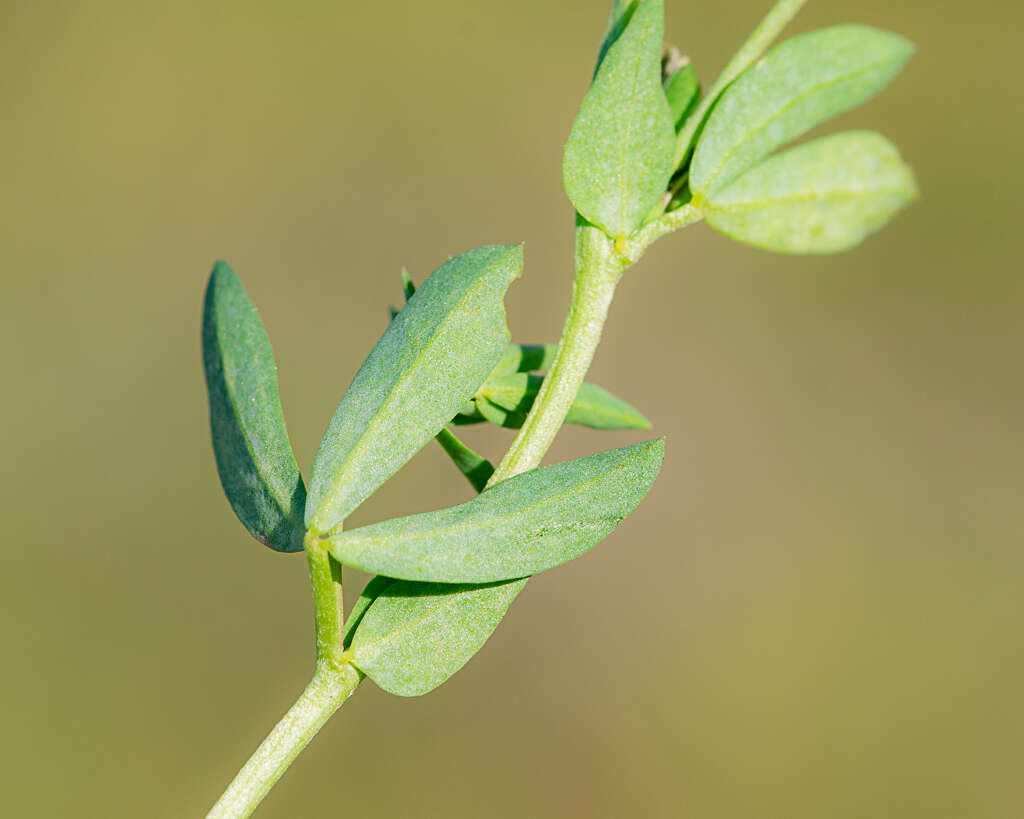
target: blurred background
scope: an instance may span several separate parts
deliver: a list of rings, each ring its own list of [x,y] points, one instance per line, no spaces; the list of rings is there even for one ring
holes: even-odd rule
[[[445,686],[420,700],[395,699],[365,683],[270,795],[258,816],[481,817],[1016,817],[1024,811],[1021,612],[1024,467],[1024,286],[1020,272],[1024,118],[1014,86],[1024,7],[1001,0],[940,4],[911,0],[810,2],[791,31],[855,20],[906,33],[920,53],[886,94],[831,126],[883,129],[917,169],[924,199],[856,251],[827,259],[774,256],[731,243],[701,225],[661,241],[623,282],[591,378],[643,409],[669,444],[663,476],[638,512],[588,557],[532,581],[483,652]],[[451,255],[488,242],[526,242],[526,273],[507,295],[513,337],[529,343],[556,339],[569,293],[572,215],[560,185],[561,149],[587,84],[609,1],[388,3],[87,1],[0,4],[0,149],[4,455],[0,475],[7,552],[2,605],[3,812],[16,817],[189,817],[202,815],[307,681],[312,668],[312,609],[302,556],[275,554],[248,538],[221,493],[212,456],[199,346],[201,295],[213,259],[229,259],[260,307],[279,362],[283,402],[299,463],[306,471],[330,413],[400,297],[398,270],[407,265],[417,282]],[[708,84],[771,3],[667,0],[668,30]],[[471,490],[436,447],[429,447],[355,515],[355,524],[462,502]],[[646,437],[567,428],[548,460],[562,460]],[[512,435],[506,430],[472,428],[466,441],[497,459]],[[349,601],[365,578],[351,573]]]

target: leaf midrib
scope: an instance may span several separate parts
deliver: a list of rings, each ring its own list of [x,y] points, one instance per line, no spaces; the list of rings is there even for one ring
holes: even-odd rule
[[[630,459],[626,457],[612,468],[591,478],[544,497],[536,502],[485,519],[488,526],[519,516],[542,507],[587,487],[603,479],[611,477],[625,468]],[[372,535],[358,535],[358,530],[349,531],[337,537],[337,541],[360,538],[367,540],[387,540],[391,538],[411,538],[424,539],[430,537],[443,537],[444,533],[449,533],[453,530],[481,527],[481,522],[467,524],[459,522],[430,528],[404,534],[398,533],[384,533]],[[482,495],[461,505],[465,507],[479,502]]]
[[[879,196],[895,195],[906,196],[907,192],[905,188],[888,187],[880,188],[856,190],[840,189],[823,194],[806,193],[769,199],[761,199],[756,201],[722,205],[712,205],[709,209],[709,213],[730,213],[757,210],[763,208],[804,202],[825,201],[832,200],[851,201]]]

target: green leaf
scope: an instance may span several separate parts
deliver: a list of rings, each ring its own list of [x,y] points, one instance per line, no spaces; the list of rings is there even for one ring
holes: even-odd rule
[[[436,436],[437,441],[477,492],[481,492],[494,472],[494,466],[485,458],[468,447],[451,432],[443,428]]]
[[[815,126],[870,99],[887,85],[913,52],[913,45],[901,36],[865,26],[848,24],[800,35],[779,44],[733,83],[713,110],[699,140],[690,171],[690,188],[699,197],[710,198],[770,153]]]
[[[851,248],[869,234],[881,228],[897,212],[917,197],[913,171],[902,161],[896,148],[882,135],[870,132],[845,132],[801,145],[762,163],[716,195],[706,206],[706,219],[711,226],[734,239],[771,250],[789,253],[831,253]]]
[[[350,646],[355,633],[366,613],[372,604],[383,591],[396,581],[392,578],[377,575],[370,579],[364,587],[343,626],[343,648],[348,649]]]
[[[452,425],[458,426],[478,424],[487,420],[480,412],[476,400],[472,400],[459,410],[459,411],[451,420]]]
[[[360,622],[351,644],[353,664],[384,690],[400,696],[418,696],[427,693],[446,681],[480,650],[526,582],[521,579],[499,584],[479,585],[430,584],[400,581],[388,585],[375,600]]]
[[[512,280],[520,274],[522,262],[521,246],[487,246],[459,255],[435,271],[396,316],[361,367],[334,413],[314,460],[306,512],[306,523],[313,532],[328,533],[443,428],[473,395],[501,357],[509,341],[502,296]]]
[[[566,422],[598,429],[648,429],[652,426],[647,419],[628,403],[594,384],[584,383],[580,387],[566,418]],[[490,403],[497,412],[480,405],[480,410],[491,422],[505,427],[520,428],[539,391],[544,379],[538,375],[514,374],[490,378],[480,389],[478,395]]]
[[[581,215],[612,237],[627,236],[637,229],[664,193],[671,174],[675,134],[668,103],[662,90],[660,57],[663,26],[662,0],[639,0],[622,34],[611,44],[584,99],[566,145],[563,161],[563,182],[570,201]]]
[[[412,296],[416,291],[416,286],[412,281],[407,269],[403,268],[400,273],[403,291],[407,303]]]
[[[633,0],[614,0],[602,42],[600,46],[598,56],[593,73],[596,75],[608,51],[621,35],[629,22],[637,3]]]
[[[220,480],[233,510],[251,534],[259,541],[278,551],[301,551],[304,529],[301,515],[307,494],[288,439],[279,394],[276,365],[270,343],[257,311],[237,276],[227,264],[219,260],[213,268],[205,296],[202,336],[204,366],[209,394],[211,432]]]
[[[664,441],[655,440],[525,472],[498,484],[464,504],[442,510],[400,518],[338,534],[329,539],[329,551],[339,562],[356,568],[406,580],[457,583],[480,583],[522,577],[550,569],[580,556],[602,540],[633,511],[651,487],[662,465]]]
[[[492,373],[494,376],[517,372],[526,372],[549,369],[557,351],[557,344],[531,345],[510,344]]]
[[[689,57],[683,56],[673,46],[663,64],[664,92],[668,101],[672,120],[674,127],[678,130],[698,100],[700,89],[698,78]]]

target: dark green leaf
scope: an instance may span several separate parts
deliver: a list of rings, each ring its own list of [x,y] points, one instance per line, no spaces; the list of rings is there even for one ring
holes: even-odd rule
[[[330,554],[345,565],[402,579],[454,583],[480,583],[527,576],[558,566],[581,555],[598,543],[635,509],[652,485],[660,469],[664,448],[663,440],[656,440],[532,470],[501,482],[464,504],[433,512],[409,516],[345,532],[329,539]]]
[[[479,411],[478,405],[476,401],[472,400],[462,407],[458,413],[452,418],[451,423],[456,426],[470,425],[484,422],[486,419]]]
[[[652,426],[647,419],[628,403],[594,384],[584,383],[579,389],[566,418],[566,422],[598,429],[648,429]],[[485,408],[478,399],[481,411],[492,423],[511,428],[520,428],[539,391],[544,379],[541,375],[515,374],[489,378],[480,389],[478,395],[492,405],[500,414]]]
[[[848,249],[882,226],[917,195],[913,173],[901,159],[896,148],[883,136],[869,132],[845,132],[802,145],[764,162],[715,195],[706,207],[706,219],[711,226],[737,240],[772,250],[790,253],[829,253]]]
[[[348,649],[350,646],[355,633],[367,611],[380,594],[394,582],[393,578],[377,575],[370,579],[362,591],[353,608],[343,626],[343,648]]]
[[[224,491],[239,519],[256,539],[278,551],[301,551],[304,531],[302,515],[306,492],[288,438],[280,402],[276,365],[266,332],[254,306],[237,276],[225,262],[216,262],[206,291],[202,333],[204,365],[209,394],[211,429],[218,470]]]
[[[401,696],[420,696],[439,686],[460,669],[483,646],[527,580],[521,579],[499,584],[481,585],[432,584],[398,581],[386,587],[369,608],[358,627],[351,645],[354,665],[386,691]]]
[[[557,350],[557,344],[529,345],[510,344],[502,358],[492,373],[493,376],[517,372],[526,372],[549,369]]]
[[[494,467],[488,460],[468,447],[447,429],[443,429],[435,436],[438,442],[477,492],[481,492],[494,472]]]
[[[900,35],[851,23],[793,37],[770,50],[761,61],[742,74],[722,96],[699,139],[690,171],[690,187],[697,196],[710,198],[779,147],[819,124],[868,100],[885,87],[911,55],[914,46]]]
[[[473,395],[505,351],[509,340],[502,297],[510,282],[521,273],[522,255],[521,246],[486,246],[455,257],[432,274],[393,320],[358,372],[334,413],[314,461],[305,518],[310,529],[318,533],[329,532],[443,428]]]
[[[581,215],[612,237],[627,236],[637,229],[662,196],[671,175],[675,133],[668,103],[662,90],[660,56],[662,43],[663,13],[661,0],[639,0],[625,28],[607,51],[577,116],[563,157],[563,181],[570,201]]]
[[[412,281],[410,276],[407,270],[404,267],[401,271],[401,277],[403,292],[407,303],[412,296],[416,292],[416,287]]]
[[[672,120],[674,127],[678,130],[698,100],[700,88],[697,76],[689,57],[680,55],[678,49],[672,48],[663,64],[664,92],[668,101]]]

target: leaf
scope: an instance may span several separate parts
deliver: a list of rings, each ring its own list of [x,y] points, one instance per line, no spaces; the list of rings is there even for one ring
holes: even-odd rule
[[[690,187],[699,197],[710,198],[771,152],[824,121],[863,103],[883,89],[910,57],[914,46],[902,36],[865,26],[848,24],[799,35],[780,44],[734,82],[713,110],[699,140],[690,171]]]
[[[443,428],[436,436],[437,441],[477,492],[481,492],[494,472],[494,466],[485,458],[468,447],[451,432]]]
[[[698,100],[700,89],[698,78],[689,57],[683,56],[673,47],[663,67],[665,78],[663,82],[664,92],[668,102],[674,127],[678,130]]]
[[[496,366],[491,375],[498,375],[519,372],[525,372],[549,369],[557,351],[557,344],[531,345],[510,344],[502,358]]]
[[[480,650],[526,582],[520,579],[499,584],[481,585],[430,584],[396,581],[383,590],[363,617],[352,641],[353,664],[384,690],[400,696],[418,696],[427,693],[443,683]]]
[[[302,513],[306,492],[288,438],[279,395],[276,365],[270,344],[257,311],[237,276],[227,264],[219,260],[212,270],[205,296],[202,336],[204,366],[209,394],[211,431],[220,480],[233,510],[251,534],[259,541],[278,551],[301,551],[303,535]]]
[[[403,268],[400,273],[403,291],[407,303],[416,290],[416,286],[412,281],[407,269]]]
[[[912,171],[901,159],[897,150],[884,136],[870,132],[845,132],[801,145],[762,163],[713,197],[706,207],[706,219],[711,226],[734,239],[771,250],[789,253],[832,253],[853,247],[869,234],[881,228],[897,212],[917,197],[917,190]]]
[[[354,635],[366,613],[372,604],[383,591],[396,581],[392,578],[377,575],[370,579],[364,587],[343,626],[343,649],[349,649]]]
[[[675,134],[667,100],[662,90],[660,59],[663,24],[662,0],[639,0],[622,34],[611,44],[584,99],[566,145],[563,161],[563,182],[570,201],[581,215],[612,237],[627,236],[637,229],[664,193],[671,174]]]
[[[633,511],[651,487],[662,465],[664,441],[655,440],[525,472],[498,484],[464,504],[442,510],[400,518],[338,534],[329,539],[329,551],[339,562],[356,568],[406,580],[457,583],[480,583],[522,577],[549,569],[579,557],[603,539]]]
[[[598,429],[648,429],[652,426],[647,419],[628,403],[594,384],[583,383],[577,393],[566,418],[566,422]],[[501,426],[520,428],[542,385],[544,378],[538,375],[514,374],[489,379],[480,389],[479,395],[491,404],[498,412],[481,406],[480,411],[491,421]]]
[[[619,38],[629,22],[637,3],[633,0],[614,0],[609,16],[604,37],[600,46],[598,56],[594,70],[595,77],[609,49]]]
[[[505,351],[509,340],[502,297],[511,281],[521,273],[522,247],[497,245],[478,248],[452,259],[432,274],[393,320],[356,375],[333,415],[313,463],[306,513],[307,526],[316,533],[326,533],[336,526],[444,427],[476,391]]]

